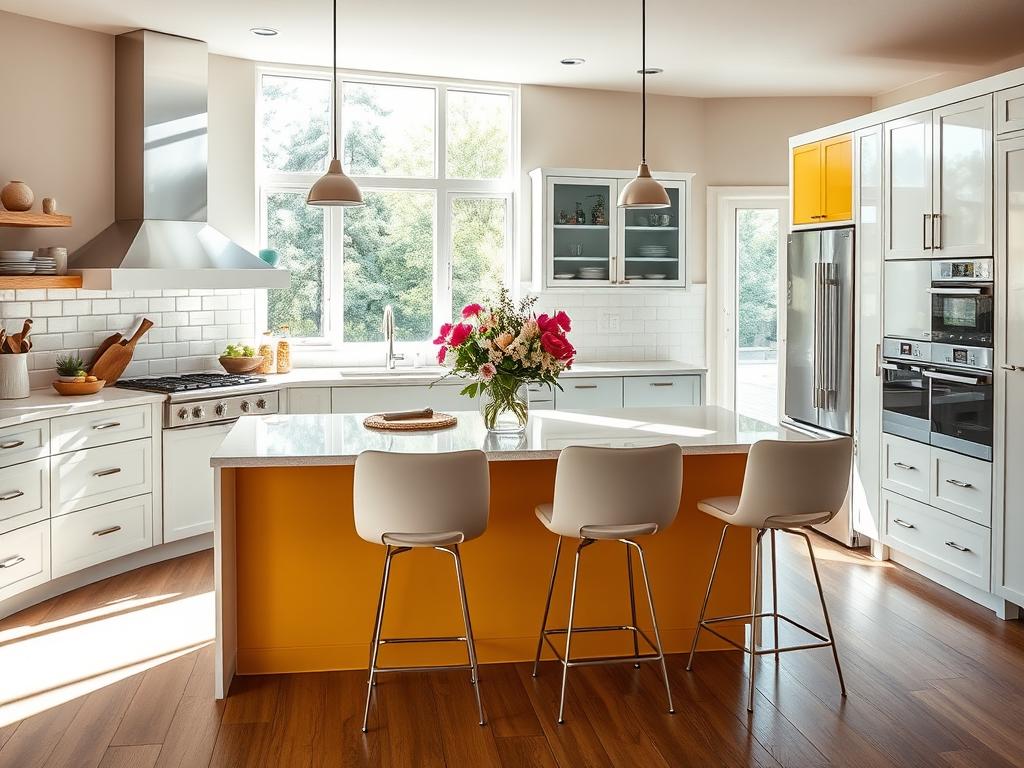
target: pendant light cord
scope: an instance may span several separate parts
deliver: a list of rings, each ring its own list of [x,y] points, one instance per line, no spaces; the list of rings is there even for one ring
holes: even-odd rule
[[[332,85],[332,108],[333,158],[339,159],[338,144],[337,103],[337,0],[333,0],[332,30],[333,34],[332,42],[333,52]]]
[[[646,65],[646,0],[641,0],[642,4],[642,68],[641,72],[642,76],[642,163],[646,165],[646,110],[647,106],[646,83],[647,70]]]

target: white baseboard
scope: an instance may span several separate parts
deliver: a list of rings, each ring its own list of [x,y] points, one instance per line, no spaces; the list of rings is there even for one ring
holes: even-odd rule
[[[152,547],[57,578],[18,594],[0,603],[0,619],[4,618],[41,602],[89,584],[142,567],[173,558],[213,548],[213,533],[208,533],[186,539]]]
[[[889,559],[956,593],[993,611],[1000,618],[1007,620],[1017,619],[1019,614],[1016,606],[997,595],[986,592],[947,574],[904,553],[898,551],[888,547]]]

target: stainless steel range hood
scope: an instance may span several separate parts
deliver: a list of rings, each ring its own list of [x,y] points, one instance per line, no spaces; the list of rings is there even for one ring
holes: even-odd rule
[[[288,271],[275,269],[207,224],[207,90],[208,52],[204,42],[139,29],[115,38],[115,222],[70,257],[69,272],[82,274],[84,288],[108,290],[178,288],[281,288],[289,286]]]

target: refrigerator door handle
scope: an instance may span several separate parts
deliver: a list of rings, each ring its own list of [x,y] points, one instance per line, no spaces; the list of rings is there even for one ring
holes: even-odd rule
[[[832,336],[833,336],[830,350],[832,362],[831,366],[830,387],[832,399],[832,410],[836,410],[838,403],[839,377],[840,368],[841,306],[841,283],[838,271],[838,265],[832,263],[831,267],[832,275],[830,285],[832,300],[830,305]]]
[[[812,404],[814,408],[821,408],[822,376],[823,357],[822,350],[822,341],[824,306],[823,294],[822,265],[819,261],[814,263],[814,289],[813,293],[814,309],[813,374],[813,393]]]

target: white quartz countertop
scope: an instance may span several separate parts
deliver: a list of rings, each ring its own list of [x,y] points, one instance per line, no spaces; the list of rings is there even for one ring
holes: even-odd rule
[[[255,467],[353,464],[357,455],[366,450],[429,453],[482,448],[491,461],[556,459],[562,448],[572,445],[629,447],[676,443],[684,454],[713,454],[746,453],[752,444],[763,439],[805,440],[813,437],[795,430],[769,425],[718,407],[698,406],[691,407],[614,409],[587,411],[532,411],[526,431],[520,435],[494,435],[487,432],[477,411],[457,412],[458,424],[450,429],[418,432],[385,432],[364,428],[363,415],[339,414],[246,416],[236,423],[210,461],[213,467]]]
[[[33,390],[27,398],[12,400],[0,400],[0,427],[66,415],[145,403],[160,402],[165,399],[165,395],[108,387],[93,395],[75,396],[61,396],[54,389],[42,390]]]

